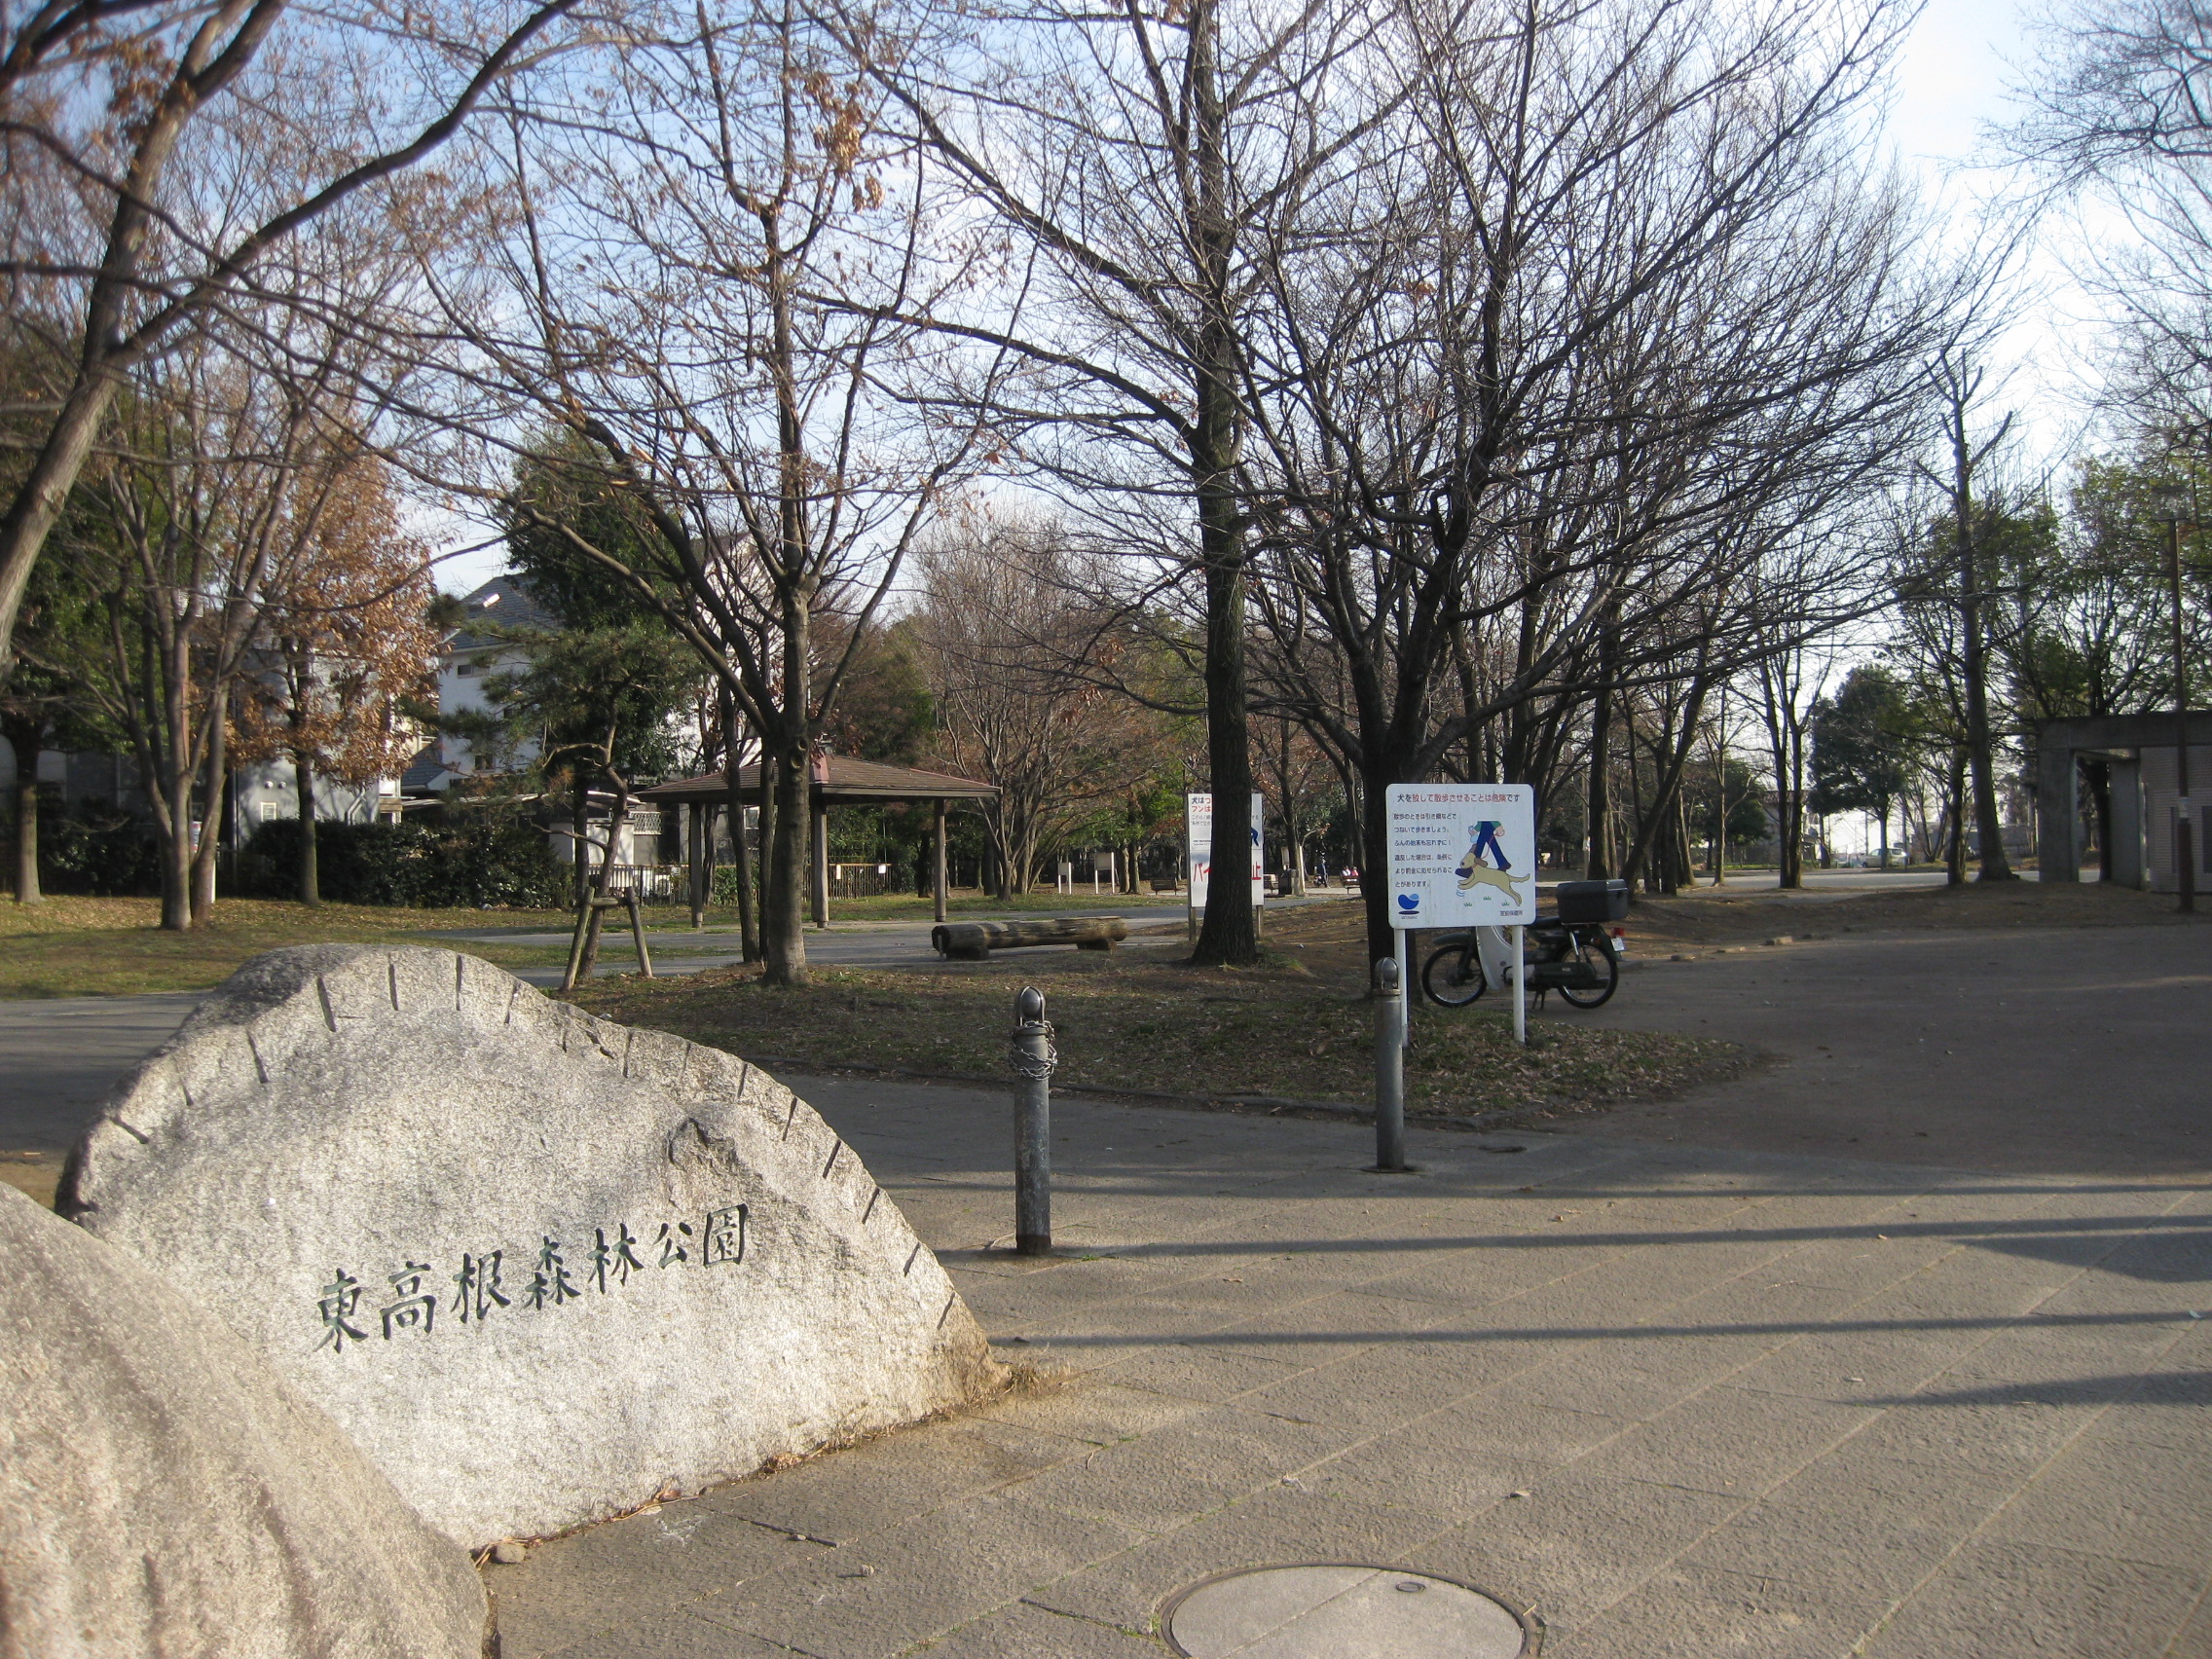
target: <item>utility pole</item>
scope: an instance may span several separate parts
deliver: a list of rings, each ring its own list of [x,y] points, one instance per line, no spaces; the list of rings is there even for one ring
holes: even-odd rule
[[[2192,510],[2191,494],[2185,485],[2157,486],[2153,492],[2154,513],[2166,522],[2169,531],[2167,571],[2171,613],[2177,774],[2176,821],[2173,841],[2180,912],[2193,913],[2195,906],[2195,857],[2187,723],[2188,698],[2180,551],[2182,523]]]

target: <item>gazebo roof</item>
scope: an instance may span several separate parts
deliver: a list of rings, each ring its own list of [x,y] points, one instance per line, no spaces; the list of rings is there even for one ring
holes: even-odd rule
[[[996,787],[973,779],[830,755],[816,764],[814,793],[825,805],[866,805],[947,799],[987,799],[1000,793]],[[642,800],[677,803],[720,804],[728,799],[727,773],[719,771],[646,788],[638,793]],[[741,766],[738,781],[742,798],[756,804],[761,799],[759,765]]]

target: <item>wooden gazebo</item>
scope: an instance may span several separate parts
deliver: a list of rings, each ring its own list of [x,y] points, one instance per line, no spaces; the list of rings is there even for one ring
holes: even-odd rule
[[[818,927],[828,926],[829,881],[827,811],[831,807],[931,802],[934,806],[934,889],[936,920],[945,921],[947,889],[946,816],[949,804],[957,800],[978,801],[997,797],[997,787],[972,779],[835,756],[816,756],[810,790],[813,920]],[[638,793],[641,800],[687,807],[686,850],[692,893],[703,895],[710,842],[704,830],[712,810],[732,799],[726,772],[719,771],[650,787]],[[762,801],[760,765],[749,763],[738,770],[738,798],[743,805],[757,805]],[[733,846],[742,857],[742,826],[733,827]]]

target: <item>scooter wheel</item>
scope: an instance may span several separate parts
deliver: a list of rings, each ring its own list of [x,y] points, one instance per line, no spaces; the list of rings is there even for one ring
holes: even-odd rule
[[[1443,945],[1432,951],[1423,965],[1421,978],[1423,989],[1431,1001],[1446,1007],[1465,1007],[1478,1000],[1488,987],[1477,951],[1458,945]]]

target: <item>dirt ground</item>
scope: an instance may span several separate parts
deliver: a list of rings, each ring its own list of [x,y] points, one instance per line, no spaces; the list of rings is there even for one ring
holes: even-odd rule
[[[2184,923],[2171,897],[2098,884],[2020,881],[1986,886],[1971,882],[1963,888],[1929,887],[1867,893],[1747,891],[1704,887],[1675,898],[1639,898],[1627,924],[1634,948],[1700,952],[1703,947],[1758,944],[1783,934],[1799,940],[1854,935],[1907,934],[2035,927],[2098,928]]]
[[[1361,948],[1349,906],[1316,906],[1272,932],[1267,961],[1253,970],[1201,970],[1183,963],[1181,944],[1126,947],[1113,954],[1046,950],[1004,954],[984,963],[817,969],[805,988],[770,989],[752,969],[724,969],[680,978],[599,980],[573,1000],[619,1022],[658,1027],[776,1065],[868,1067],[971,1079],[1003,1079],[1014,993],[1027,984],[1044,993],[1060,1058],[1056,1083],[1282,1108],[1290,1101],[1364,1104],[1372,1100],[1374,1015],[1358,967]],[[1418,1011],[1406,1071],[1408,1109],[1487,1126],[1600,1111],[1622,1099],[1662,1097],[1691,1085],[1737,1074],[1752,1056],[1727,1041],[1649,1031],[1603,1031],[1567,1018],[1537,1016],[1528,1049],[1514,1043],[1505,1008]]]

